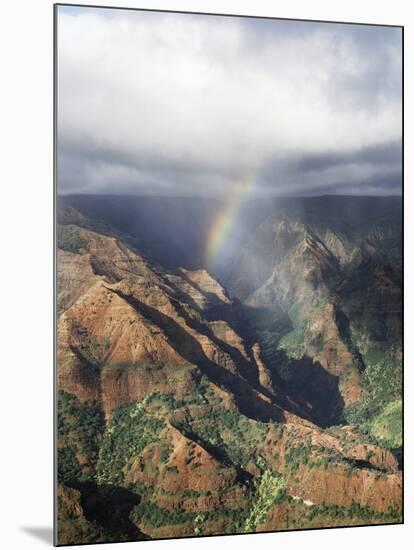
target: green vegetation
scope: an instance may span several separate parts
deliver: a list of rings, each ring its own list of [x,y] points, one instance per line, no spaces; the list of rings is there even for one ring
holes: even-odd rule
[[[365,523],[391,523],[401,521],[401,513],[391,508],[385,512],[376,512],[368,507],[362,506],[354,501],[349,507],[342,507],[335,505],[324,504],[311,506],[305,520],[312,521],[314,518],[319,517],[333,518],[335,520],[345,520],[358,519]]]
[[[205,522],[206,516],[207,515],[203,513],[199,513],[194,519],[193,521],[194,529],[194,535],[199,536],[203,535],[203,527]]]
[[[190,498],[192,500],[196,500],[201,497],[205,497],[213,495],[211,494],[213,493],[209,490],[205,491],[198,491],[187,489],[181,494],[186,498]]]
[[[279,348],[285,351],[288,357],[294,359],[298,359],[304,355],[305,349],[305,338],[304,336],[305,328],[303,324],[299,325],[282,338],[279,343]]]
[[[80,254],[83,250],[87,249],[88,241],[81,236],[80,228],[76,226],[72,225],[57,225],[57,247],[65,251]]]
[[[257,526],[265,521],[269,510],[271,506],[280,502],[286,497],[284,479],[277,474],[267,469],[259,478],[255,478],[253,482],[255,493],[254,501],[250,509],[250,512],[244,524],[243,532],[247,533],[256,531]]]
[[[99,457],[96,472],[96,479],[99,484],[106,484],[122,485],[124,481],[124,470],[130,459],[140,454],[144,448],[160,440],[159,433],[165,425],[162,407],[151,407],[150,404],[154,402],[154,394],[150,394],[140,402],[121,406],[113,411],[99,451]],[[157,404],[162,405],[162,398]]]
[[[400,268],[392,263],[379,269],[375,262],[362,262],[354,273],[340,289],[340,298],[343,309],[350,321],[351,336],[353,341],[362,354],[366,368],[362,375],[362,381],[365,391],[364,397],[360,402],[345,409],[344,417],[347,422],[356,426],[361,432],[369,434],[380,444],[391,448],[400,446],[402,439],[402,418],[401,409],[402,383],[402,364],[398,357],[401,346],[401,329],[398,316],[392,316],[399,313]],[[399,254],[398,242],[394,242],[393,246],[387,251],[387,255]]]
[[[362,400],[345,408],[344,417],[347,422],[355,426],[362,432],[371,435],[381,444],[391,448],[401,446],[402,438],[402,407],[401,403],[402,385],[402,369],[399,361],[381,357],[377,362],[369,364],[362,375],[362,384],[365,390],[365,395]]]
[[[161,442],[160,459],[161,464],[166,464],[170,458],[171,448],[169,442],[161,439],[160,433],[165,426],[165,420],[171,412],[188,405],[203,405],[208,402],[206,397],[207,387],[202,380],[198,388],[198,392],[187,399],[176,400],[171,394],[150,393],[140,402],[123,405],[113,411],[99,451],[99,457],[96,478],[98,483],[123,484],[125,476],[125,468],[132,458],[139,455],[146,447],[155,443]],[[178,471],[175,465],[165,466],[170,473],[177,473]],[[195,469],[199,466],[198,461],[191,462],[191,468]],[[212,416],[208,420],[213,427]],[[219,435],[215,429],[214,433],[219,440]],[[231,421],[224,415],[228,422],[232,425]],[[189,463],[192,459],[190,450]],[[234,412],[235,417],[240,416]]]
[[[104,360],[110,348],[110,339],[107,337],[101,337],[99,338],[93,334],[90,334],[86,328],[81,326],[79,326],[73,329],[80,338],[79,351],[89,364],[101,367]]]
[[[293,327],[289,332],[285,332],[283,337],[277,342],[277,348],[286,352],[287,357],[291,359],[300,359],[305,353],[308,344],[312,344],[318,351],[322,350],[324,342],[323,336],[319,335],[310,342],[307,333],[309,321],[303,316],[303,312],[310,303],[312,308],[319,309],[323,308],[327,302],[327,297],[323,292],[309,294],[306,300],[295,304],[288,309],[289,318]]]
[[[243,532],[243,525],[245,524],[249,511],[244,509],[231,509],[223,508],[202,513],[198,512],[185,511],[181,508],[173,510],[167,510],[159,507],[153,503],[147,500],[142,500],[141,503],[134,507],[130,516],[131,520],[137,525],[143,525],[148,524],[154,527],[160,527],[168,525],[177,525],[188,524],[192,526],[193,533],[197,535],[202,535],[204,525],[209,521],[215,521],[224,520],[226,525],[226,533],[238,533]]]
[[[101,410],[96,405],[81,403],[75,396],[60,389],[58,393],[58,480],[64,482],[69,482],[75,479],[84,480],[92,479],[94,469],[97,461],[99,448],[104,428],[104,418]]]
[[[168,442],[164,442],[162,445],[160,456],[160,459],[161,463],[167,463],[171,452],[171,447],[169,443]]]
[[[370,433],[380,441],[388,448],[398,448],[402,446],[402,400],[397,400],[392,402],[391,402],[385,407],[384,411],[373,418],[370,424]]]
[[[190,425],[181,427],[208,449],[210,444],[225,463],[242,468],[253,462],[261,473],[251,480],[241,483],[250,502],[241,510],[230,510],[222,507],[204,512],[188,511],[181,507],[171,510],[161,508],[151,501],[156,493],[154,488],[136,485],[130,489],[141,495],[141,502],[133,508],[130,518],[138,527],[148,525],[154,528],[171,525],[185,525],[185,532],[199,536],[210,532],[210,523],[219,522],[224,532],[231,533],[254,532],[265,522],[272,506],[287,501],[292,508],[298,504],[287,495],[285,488],[287,476],[296,476],[295,472],[301,464],[307,464],[311,468],[327,468],[341,459],[335,455],[317,456],[316,450],[307,438],[299,445],[293,427],[287,434],[286,477],[271,470],[258,450],[268,437],[269,424],[251,420],[236,411],[217,409],[209,414],[193,418]],[[169,441],[162,437],[166,418],[177,409],[177,405],[184,406],[189,402],[199,405],[209,398],[207,388],[203,387],[198,396],[176,401],[172,395],[152,393],[140,401],[122,406],[114,410],[104,434],[102,415],[92,407],[80,404],[74,396],[60,391],[60,410],[63,421],[59,423],[59,432],[65,444],[59,448],[60,481],[91,479],[94,468],[87,472],[86,479],[83,466],[78,460],[79,448],[93,454],[96,465],[95,479],[99,485],[125,486],[128,464],[146,448],[157,445],[159,450],[160,464],[150,464],[147,460],[145,467],[164,468],[172,474],[178,474],[177,467],[169,462],[172,451]],[[295,528],[317,525],[325,521],[335,525],[343,525],[356,522],[367,523],[392,523],[400,520],[399,514],[391,509],[386,514],[379,514],[355,504],[347,508],[322,504],[318,506],[312,505],[303,511],[303,518],[286,518],[286,528]],[[378,430],[383,429],[383,425],[394,425],[400,411],[397,402],[386,408],[378,425]],[[198,467],[196,442],[187,441],[185,461],[194,469]],[[182,500],[189,499],[196,501],[202,496],[212,495],[209,491],[200,492],[187,490],[182,495]],[[69,444],[74,436],[72,422],[81,418],[82,434],[76,434],[77,446]],[[371,383],[379,386],[377,373],[372,370]],[[174,493],[158,489],[164,498],[175,497]],[[283,425],[273,425],[271,432],[283,432]],[[383,393],[377,390],[376,399],[383,399]],[[350,467],[346,471],[352,472],[353,464],[343,463]],[[101,447],[97,456],[98,442]]]
[[[80,465],[76,457],[75,447],[58,447],[58,481],[60,482],[67,483],[82,478],[82,470]]]
[[[311,454],[311,445],[308,443],[303,445],[293,446],[289,447],[286,453],[286,457],[285,458],[288,471],[292,471],[296,470],[299,466],[303,464],[307,464],[310,458]]]
[[[327,469],[331,466],[340,465],[345,468],[344,475],[348,477],[352,475],[356,464],[354,460],[344,458],[340,455],[331,452],[330,454],[326,454],[318,456],[308,461],[307,463],[310,469],[314,468],[319,469]]]
[[[252,421],[238,412],[218,409],[210,413],[208,417],[204,417],[192,423],[191,428],[200,442],[214,447],[220,451],[224,460],[229,460],[238,467],[245,467],[249,461],[257,455],[257,447],[264,441],[268,428],[267,424],[257,421]]]

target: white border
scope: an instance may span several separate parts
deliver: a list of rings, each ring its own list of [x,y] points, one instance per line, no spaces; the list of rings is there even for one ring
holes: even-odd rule
[[[1,471],[1,545],[6,549],[44,548],[47,542],[26,531],[31,529],[41,533],[52,526],[52,254],[52,2],[48,0],[11,0],[2,3],[0,19],[0,67],[1,205],[0,215],[2,248],[0,273],[1,339]],[[255,544],[262,548],[305,548],[332,549],[408,547],[408,540],[414,540],[413,490],[413,449],[410,428],[413,424],[413,400],[410,396],[413,385],[414,358],[411,335],[414,288],[413,256],[409,249],[412,241],[414,217],[410,217],[409,206],[414,207],[411,166],[408,152],[414,150],[410,125],[412,112],[410,97],[414,97],[412,67],[414,19],[410,15],[410,2],[403,0],[377,0],[373,2],[354,0],[335,2],[331,0],[291,0],[287,2],[253,0],[134,0],[100,0],[100,5],[183,10],[299,18],[394,24],[405,26],[405,123],[406,164],[405,169],[405,264],[406,300],[405,304],[406,380],[405,442],[407,467],[405,477],[406,498],[404,526],[374,527],[185,540],[145,542],[140,548],[224,548],[234,544],[243,549]],[[125,550],[134,543],[110,546]],[[101,545],[86,548],[106,548]]]

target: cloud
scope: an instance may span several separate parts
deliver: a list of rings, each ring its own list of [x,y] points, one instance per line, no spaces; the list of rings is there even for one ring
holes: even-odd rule
[[[226,193],[247,176],[258,193],[279,194],[306,194],[331,192],[348,187],[352,193],[400,192],[395,182],[401,172],[401,31],[397,28],[377,27],[113,10],[59,8],[58,28],[58,192],[156,193],[177,195]]]

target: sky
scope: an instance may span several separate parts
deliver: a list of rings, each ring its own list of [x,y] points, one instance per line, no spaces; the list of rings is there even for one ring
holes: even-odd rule
[[[369,195],[401,194],[402,57],[401,28],[388,27],[105,9],[59,7],[58,15],[58,193],[79,193],[145,194],[175,196],[224,196],[245,193],[255,196],[346,194]]]

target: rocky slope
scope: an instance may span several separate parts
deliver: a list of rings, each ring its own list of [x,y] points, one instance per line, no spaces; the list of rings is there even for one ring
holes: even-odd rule
[[[342,400],[359,400],[359,355],[338,327],[338,305],[327,300],[318,310],[317,302],[331,291],[327,282],[341,270],[337,257],[315,238],[304,235],[301,227],[279,229],[290,234],[284,241],[295,242],[285,266],[278,264],[272,282],[300,261],[305,267],[303,283],[294,288],[287,283],[268,301],[262,302],[271,285],[267,279],[244,303],[231,298],[223,286],[204,269],[166,269],[146,258],[111,230],[94,231],[84,215],[69,211],[58,231],[58,330],[57,375],[58,385],[59,543],[123,540],[295,528],[322,525],[399,522],[402,505],[401,474],[396,456],[370,437],[344,425],[326,430],[326,413],[340,410]],[[277,331],[291,300],[298,304],[297,318],[312,319],[304,353],[313,382],[305,392],[304,377],[295,372],[296,383],[281,375],[281,348],[269,346],[260,323]],[[303,356],[289,360],[289,366],[303,370]],[[328,396],[329,407],[314,408],[321,395]],[[315,336],[318,332],[324,336],[322,351],[316,351]],[[314,300],[315,279],[319,290]],[[316,386],[323,385],[323,394]]]
[[[293,395],[297,393],[308,398],[318,423],[343,422],[344,414],[366,398],[365,371],[383,362],[388,363],[388,374],[401,378],[402,322],[402,251],[401,200],[396,198],[319,197],[285,204],[257,227],[224,280],[229,291],[243,300],[254,314],[263,353],[276,367],[277,372]]]

